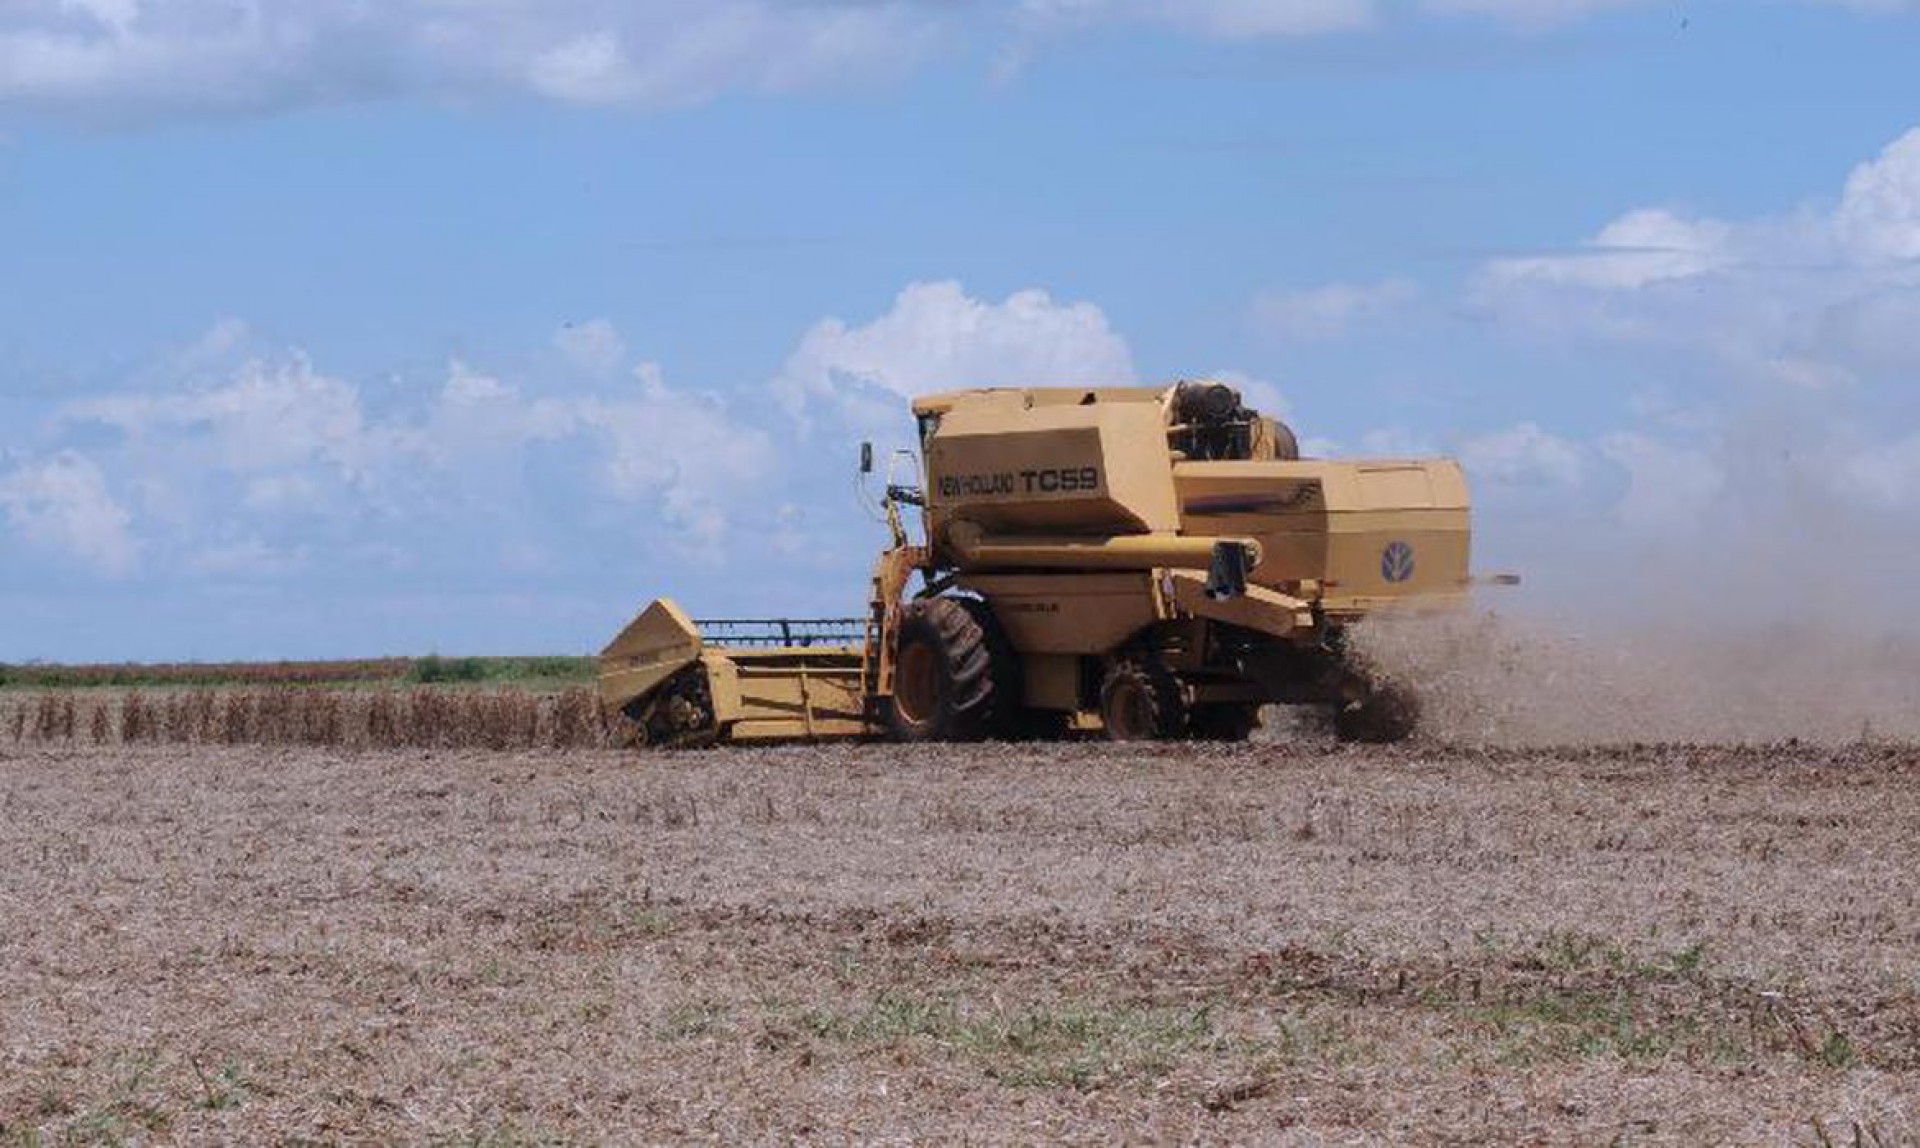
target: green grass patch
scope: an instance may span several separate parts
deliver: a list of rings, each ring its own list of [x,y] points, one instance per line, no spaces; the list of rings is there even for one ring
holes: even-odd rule
[[[431,654],[414,662],[408,672],[408,680],[418,684],[475,683],[487,680],[487,668],[482,659],[475,657],[445,659],[436,654]]]
[[[155,1102],[152,1075],[158,1064],[158,1055],[149,1051],[128,1059],[122,1074],[106,1094],[90,1102],[77,1101],[51,1094],[44,1094],[35,1115],[55,1123],[57,1131],[45,1135],[36,1125],[11,1129],[0,1123],[0,1133],[5,1133],[12,1143],[22,1146],[63,1145],[110,1146],[146,1144],[166,1135],[176,1122],[176,1114]]]
[[[1682,1018],[1653,1019],[1643,1015],[1631,993],[1619,992],[1544,991],[1509,1001],[1465,1008],[1465,1016],[1488,1031],[1494,1043],[1494,1060],[1513,1067],[1527,1067],[1542,1063],[1614,1058],[1633,1064],[1652,1064],[1700,1044],[1703,1036],[1698,1023]]]
[[[1155,1079],[1169,1072],[1183,1056],[1218,1043],[1211,1003],[1189,1008],[1075,1001],[980,1013],[962,1009],[949,999],[888,992],[851,1011],[810,1010],[800,1016],[800,1027],[820,1039],[866,1045],[922,1044],[979,1066],[988,1077],[1010,1086],[1088,1090],[1130,1080]]]

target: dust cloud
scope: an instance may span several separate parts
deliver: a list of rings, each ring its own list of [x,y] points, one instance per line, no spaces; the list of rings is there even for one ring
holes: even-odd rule
[[[1920,641],[1905,631],[1876,632],[1784,623],[1753,627],[1672,624],[1638,629],[1606,627],[1584,630],[1569,621],[1485,613],[1373,618],[1351,633],[1353,650],[1377,675],[1410,686],[1422,699],[1421,737],[1447,743],[1492,746],[1578,745],[1659,742],[1767,743],[1794,740],[1826,744],[1920,739]]]
[[[1522,497],[1492,481],[1480,482],[1474,509],[1475,572],[1519,572],[1521,587],[1477,590],[1476,613],[1434,618],[1375,617],[1355,631],[1355,651],[1423,697],[1425,734],[1451,743],[1528,745],[1672,741],[1752,743],[1920,740],[1920,504],[1887,497],[1862,480],[1864,408],[1841,409],[1834,396],[1774,395],[1741,399],[1685,450],[1671,443],[1654,453],[1673,458],[1609,488],[1597,475],[1586,492],[1534,491]]]

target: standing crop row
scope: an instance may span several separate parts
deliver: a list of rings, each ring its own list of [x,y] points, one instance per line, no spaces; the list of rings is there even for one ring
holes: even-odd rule
[[[620,742],[625,725],[604,712],[597,692],[582,687],[547,694],[521,690],[452,690],[434,689],[350,691],[278,687],[117,693],[53,691],[0,699],[0,736],[17,743],[300,745],[351,748],[477,748],[503,750],[529,748],[597,748]]]

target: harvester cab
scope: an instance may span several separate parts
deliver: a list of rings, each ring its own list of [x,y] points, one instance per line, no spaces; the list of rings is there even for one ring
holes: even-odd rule
[[[1462,471],[1452,460],[1306,460],[1285,423],[1247,407],[1232,386],[1200,379],[1164,388],[983,389],[928,395],[914,401],[921,452],[890,455],[882,504],[892,541],[872,570],[865,619],[814,621],[807,641],[722,642],[721,626],[694,623],[666,599],[648,608],[602,653],[602,693],[654,742],[891,736],[912,741],[1040,737],[1097,729],[1114,738],[1246,738],[1269,703],[1330,705],[1341,737],[1393,741],[1413,730],[1418,708],[1411,693],[1375,680],[1348,655],[1347,630],[1370,613],[1460,604],[1468,591],[1469,505]],[[872,447],[862,447],[862,475],[874,472]]]

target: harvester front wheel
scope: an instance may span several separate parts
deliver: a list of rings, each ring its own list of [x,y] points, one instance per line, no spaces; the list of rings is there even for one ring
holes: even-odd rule
[[[1185,715],[1178,683],[1170,673],[1133,660],[1117,661],[1108,671],[1100,692],[1100,713],[1106,735],[1110,740],[1125,741],[1164,739],[1178,736],[1184,724]]]
[[[937,597],[917,600],[904,606],[899,624],[889,724],[896,737],[910,741],[969,741],[997,735],[999,714],[1015,699],[1002,697],[1006,687],[1004,666],[996,666],[995,645],[984,606],[956,598]]]

